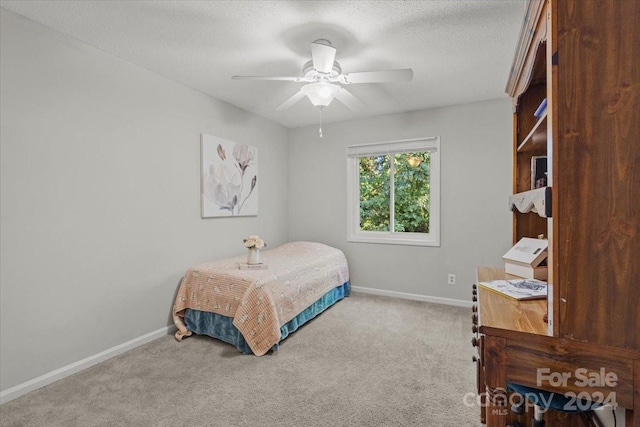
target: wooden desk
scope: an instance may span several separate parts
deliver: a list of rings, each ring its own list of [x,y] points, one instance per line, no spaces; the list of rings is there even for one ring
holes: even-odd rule
[[[495,328],[520,331],[520,332],[547,335],[548,331],[547,324],[542,320],[547,312],[547,300],[534,300],[520,301],[502,296],[494,292],[479,292],[479,309],[480,324],[486,327],[489,326]],[[478,267],[477,276],[478,282],[494,280],[517,278],[517,277],[506,274],[503,269],[484,267]]]
[[[474,305],[474,330],[477,334],[474,344],[479,346],[478,383],[479,394],[486,390],[486,406],[480,415],[488,427],[503,426],[516,421],[528,427],[530,416],[518,417],[510,411],[509,395],[504,392],[507,382],[511,382],[569,396],[591,396],[591,400],[617,404],[626,409],[626,426],[640,427],[640,352],[632,350],[550,336],[543,318],[546,311],[546,300],[518,301],[477,287],[477,306]],[[548,426],[582,426],[579,416],[551,411],[544,415]],[[478,281],[509,278],[501,269],[478,267]]]

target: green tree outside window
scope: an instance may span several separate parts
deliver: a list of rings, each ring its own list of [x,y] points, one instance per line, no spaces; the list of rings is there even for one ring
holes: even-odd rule
[[[389,231],[392,227],[394,232],[429,233],[430,191],[430,151],[424,151],[365,157],[359,157],[360,197],[360,229],[364,231]]]

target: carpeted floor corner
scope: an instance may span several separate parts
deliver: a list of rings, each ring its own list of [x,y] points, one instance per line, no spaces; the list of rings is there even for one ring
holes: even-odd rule
[[[259,357],[242,355],[231,346],[207,337],[190,337],[178,343],[172,336],[164,337],[0,406],[0,426],[10,426],[277,426],[281,427],[338,426],[430,426],[438,427],[479,426],[479,407],[465,404],[475,396],[475,366],[471,361],[472,354],[469,309],[355,293],[307,324],[283,342],[278,352]]]

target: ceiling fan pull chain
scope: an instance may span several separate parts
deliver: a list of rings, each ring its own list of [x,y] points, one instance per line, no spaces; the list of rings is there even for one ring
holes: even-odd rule
[[[319,107],[320,113],[319,130],[319,138],[323,139],[322,126],[322,117],[323,107],[321,106]]]

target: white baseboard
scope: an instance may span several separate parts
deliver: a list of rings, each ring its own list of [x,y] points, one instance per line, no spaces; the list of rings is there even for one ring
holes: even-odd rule
[[[168,326],[154,331],[81,360],[38,377],[0,392],[0,405],[30,392],[76,373],[102,362],[147,343],[156,339],[175,332],[175,326]]]
[[[446,298],[436,297],[393,291],[370,288],[355,286],[351,286],[352,291],[376,295],[392,297],[411,300],[441,304],[446,305],[471,308],[473,302],[469,301]]]

